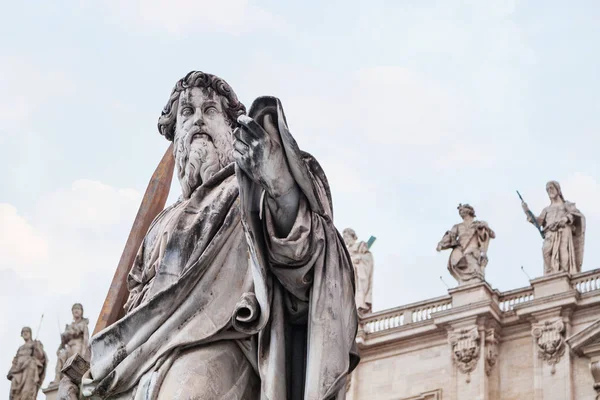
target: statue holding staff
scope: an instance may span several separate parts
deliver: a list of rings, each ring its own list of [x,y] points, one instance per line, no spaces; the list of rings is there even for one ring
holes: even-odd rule
[[[550,201],[550,205],[544,208],[538,218],[531,212],[527,204],[522,199],[522,207],[529,222],[540,227],[544,239],[542,248],[545,275],[560,272],[576,273],[581,271],[583,258],[585,235],[585,217],[576,207],[574,203],[565,200],[561,190],[560,184],[556,181],[550,181],[545,185]]]
[[[12,365],[7,375],[7,379],[11,381],[9,400],[35,400],[45,377],[47,362],[47,356],[40,341],[32,339],[32,330],[28,327],[23,327],[21,331],[21,335],[25,342],[18,350],[13,360]]]

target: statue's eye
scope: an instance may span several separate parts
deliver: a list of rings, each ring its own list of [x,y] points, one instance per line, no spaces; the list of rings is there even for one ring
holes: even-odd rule
[[[208,106],[204,111],[205,114],[209,116],[213,116],[218,112],[217,108],[213,106]]]
[[[193,111],[191,107],[184,107],[181,112],[181,115],[185,117],[188,117],[192,115],[193,113]]]

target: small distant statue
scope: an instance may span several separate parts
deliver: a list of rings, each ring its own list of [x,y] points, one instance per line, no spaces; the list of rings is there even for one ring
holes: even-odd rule
[[[576,273],[581,271],[584,251],[585,231],[585,216],[576,208],[575,203],[565,201],[560,185],[557,181],[551,181],[546,184],[546,190],[550,199],[550,205],[544,208],[538,218],[533,214],[526,203],[522,200],[522,208],[527,216],[527,220],[538,228],[544,239],[542,248],[543,254],[545,275],[560,272]]]
[[[73,322],[65,326],[65,330],[61,335],[61,343],[57,351],[57,363],[55,369],[55,378],[49,385],[58,385],[61,379],[62,375],[61,371],[66,361],[73,355],[77,353],[89,363],[90,358],[89,349],[89,332],[88,328],[89,320],[83,317],[83,306],[79,303],[75,303],[72,307]]]
[[[447,231],[437,246],[437,251],[439,251],[452,248],[448,263],[448,268],[451,275],[458,281],[459,285],[472,281],[480,281],[484,280],[484,271],[488,261],[487,252],[490,240],[495,238],[495,232],[490,228],[486,222],[475,220],[475,211],[473,207],[467,204],[459,204],[458,208],[459,214],[464,221],[453,226],[450,231]]]
[[[28,327],[23,327],[21,331],[21,335],[25,342],[18,350],[16,355],[13,360],[12,365],[7,375],[7,379],[11,381],[9,400],[35,400],[45,377],[47,362],[47,356],[40,341],[32,339],[32,330]]]
[[[364,316],[372,311],[372,283],[374,262],[372,254],[369,250],[369,246],[366,242],[357,240],[357,236],[354,230],[350,228],[346,228],[343,232],[343,238],[351,257],[354,268],[355,274],[356,287],[355,300],[359,316]]]

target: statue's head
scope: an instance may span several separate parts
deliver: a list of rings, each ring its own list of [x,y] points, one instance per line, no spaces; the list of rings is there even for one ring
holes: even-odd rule
[[[29,341],[32,337],[32,331],[30,327],[25,326],[25,327],[22,328],[21,333],[22,338],[27,341],[28,339]]]
[[[216,76],[199,71],[193,71],[177,82],[166,105],[163,110],[158,122],[158,131],[169,140],[174,141],[174,153],[179,181],[182,186],[183,197],[187,199],[195,189],[221,169],[232,162],[232,133],[234,128],[238,126],[237,117],[247,112],[228,83]]]
[[[463,220],[469,216],[473,218],[475,218],[476,217],[474,208],[471,205],[467,204],[459,204],[457,208],[460,216]]]
[[[345,228],[342,233],[344,241],[347,246],[351,246],[355,244],[357,240],[357,236],[354,230],[350,228]]]
[[[72,307],[72,312],[73,318],[78,319],[83,317],[83,307],[81,303],[74,303]]]
[[[550,199],[550,200],[561,199],[564,203],[564,199],[560,185],[557,181],[549,181],[546,185],[546,190]]]

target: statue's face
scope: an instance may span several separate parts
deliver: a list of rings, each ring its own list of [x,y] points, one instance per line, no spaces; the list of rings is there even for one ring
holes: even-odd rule
[[[23,329],[21,333],[22,338],[26,341],[30,340],[32,336],[31,333],[31,331],[27,329]]]
[[[72,312],[73,318],[76,319],[82,318],[83,314],[83,311],[81,307],[75,306],[77,307],[73,307]]]
[[[546,185],[546,190],[550,199],[554,199],[558,196],[558,192],[557,188],[552,184],[550,183]]]
[[[343,239],[347,246],[351,246],[354,245],[357,239],[353,231],[346,229],[343,232]]]
[[[459,214],[460,216],[463,220],[468,217],[471,216],[471,213],[469,209],[465,207],[459,209]]]
[[[174,140],[175,144],[175,153],[178,175],[182,188],[184,198],[189,198],[193,191],[213,175],[232,161],[232,142],[231,129],[226,115],[223,109],[219,95],[208,89],[195,87],[185,90],[180,94],[178,106]]]

